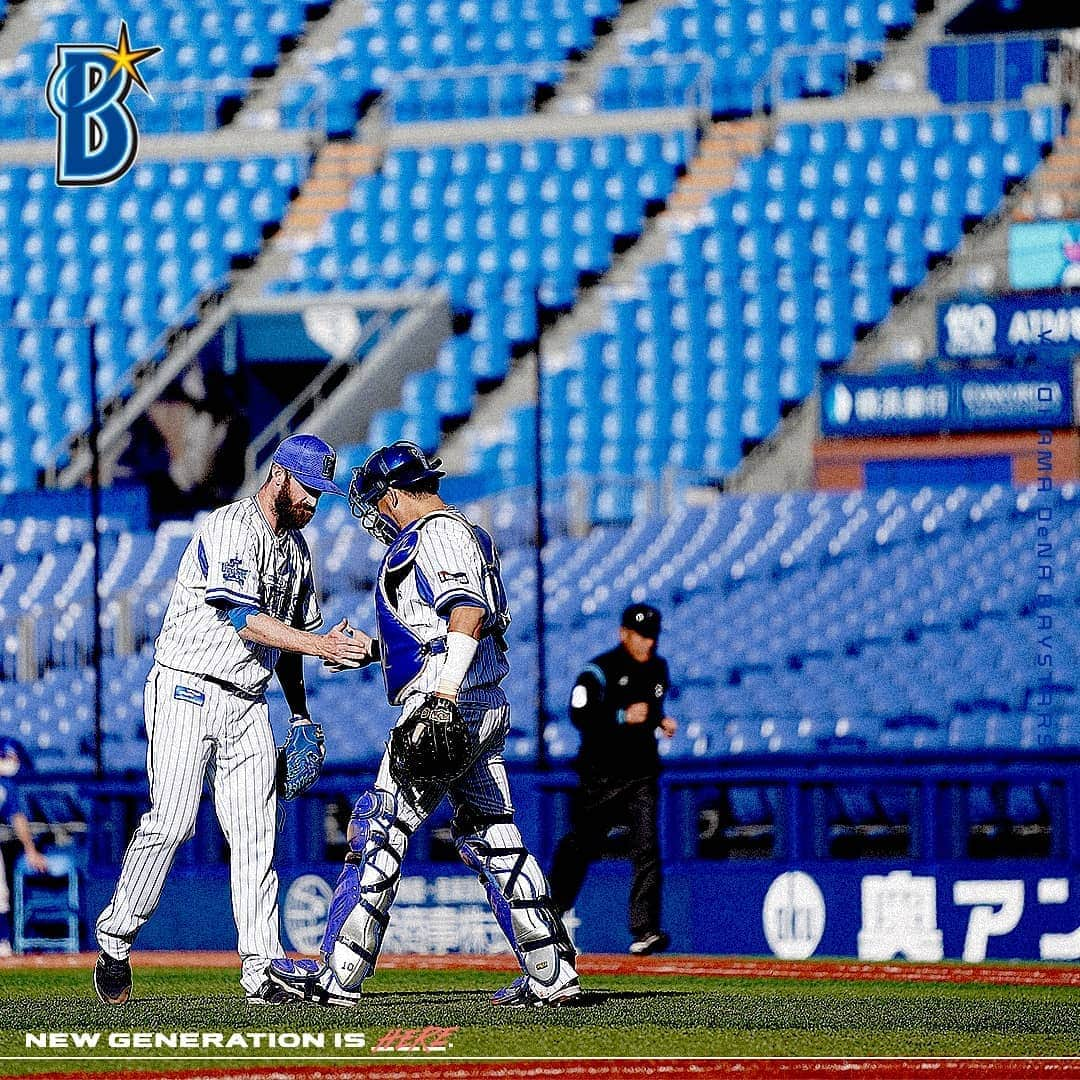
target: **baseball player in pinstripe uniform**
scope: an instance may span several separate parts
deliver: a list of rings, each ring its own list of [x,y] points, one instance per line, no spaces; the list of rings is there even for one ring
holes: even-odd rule
[[[101,951],[94,973],[94,988],[103,1003],[124,1004],[132,992],[129,952],[140,930],[155,910],[178,847],[193,834],[205,776],[209,782],[218,819],[229,845],[232,903],[242,964],[241,982],[251,1001],[273,1001],[274,993],[265,977],[269,961],[284,954],[279,938],[278,877],[274,869],[276,751],[264,691],[275,671],[296,723],[309,723],[301,655],[318,656],[341,667],[359,666],[366,653],[341,623],[323,635],[313,633],[322,623],[309,552],[300,531],[311,521],[322,493],[345,494],[332,480],[336,458],[333,448],[313,435],[299,434],[285,439],[274,453],[269,475],[257,494],[214,511],[200,524],[182,557],[144,694],[150,805],[129,844],[113,896],[97,921],[96,932]]]
[[[452,830],[460,857],[481,879],[497,919],[519,961],[522,975],[492,999],[497,1005],[560,1005],[580,995],[573,947],[549,896],[547,881],[516,826],[502,750],[510,726],[509,707],[500,684],[508,672],[504,635],[509,619],[497,552],[490,536],[438,497],[440,463],[409,442],[398,442],[375,452],[352,476],[349,505],[371,534],[388,545],[379,573],[375,597],[377,638],[355,631],[371,660],[381,660],[389,702],[402,708],[372,788],[356,801],[348,830],[349,850],[330,905],[320,961],[274,960],[269,967],[269,980],[300,1001],[349,1006],[359,1002],[362,983],[375,969],[410,836],[447,794],[454,808]],[[457,770],[445,781],[410,773],[411,749],[440,730],[440,714],[461,725],[465,747]]]

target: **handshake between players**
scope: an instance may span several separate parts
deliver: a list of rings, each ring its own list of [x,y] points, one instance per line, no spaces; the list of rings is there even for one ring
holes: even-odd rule
[[[510,708],[500,684],[509,671],[505,634],[510,620],[497,551],[490,536],[439,497],[440,463],[409,442],[398,442],[377,451],[354,474],[349,492],[350,509],[372,536],[387,545],[374,593],[377,638],[340,623],[324,641],[337,652],[326,664],[337,670],[379,660],[390,705],[401,709],[371,787],[357,798],[347,831],[349,851],[333,895],[318,960],[273,959],[268,969],[270,999],[352,1007],[360,1001],[362,984],[376,968],[409,839],[446,795],[455,807],[452,832],[460,858],[480,879],[499,925],[519,962],[520,976],[491,998],[499,1006],[562,1005],[580,997],[573,947],[550,896],[546,877],[526,847],[516,824],[502,752],[510,724]],[[300,760],[314,751],[304,741]]]

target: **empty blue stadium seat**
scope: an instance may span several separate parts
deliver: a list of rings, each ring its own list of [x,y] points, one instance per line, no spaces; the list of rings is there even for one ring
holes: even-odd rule
[[[132,47],[160,46],[161,52],[145,60],[139,70],[154,94],[154,99],[136,89],[126,101],[142,133],[206,131],[220,126],[222,105],[230,98],[243,99],[254,71],[276,67],[283,40],[298,37],[304,25],[306,8],[302,0],[262,0],[250,6],[232,2],[219,9],[156,8],[146,0],[139,0],[121,12],[111,0],[87,0],[77,11],[60,9],[41,21],[36,37],[22,48],[11,71],[4,78],[4,101],[9,109],[0,108],[0,138],[51,137],[56,127],[41,90],[46,74],[54,67],[56,42],[116,42],[120,15],[128,21]]]
[[[958,615],[923,633],[920,614],[962,588],[990,594],[997,586],[1003,525],[1009,549],[1031,547],[1038,523],[1027,494],[1002,487],[733,497],[659,518],[636,513],[625,488],[598,489],[611,521],[633,521],[600,528],[581,541],[559,535],[548,547],[548,615],[567,648],[551,658],[548,751],[562,761],[576,752],[576,733],[562,717],[565,693],[581,658],[604,648],[619,610],[630,599],[657,602],[665,612],[665,641],[678,693],[668,707],[682,725],[678,738],[659,744],[668,760],[810,754],[1021,754],[1079,745],[1076,683],[1061,675],[1048,705],[1001,673],[1022,670],[1036,649],[1036,631],[1020,596],[990,619]],[[89,535],[86,521],[0,521],[0,629],[13,641],[15,620],[39,611],[41,675],[33,683],[14,683],[14,657],[0,655],[0,727],[34,745],[49,768],[88,767],[89,703],[89,565],[83,553]],[[151,652],[121,657],[108,615],[119,591],[137,596],[130,619],[137,643],[150,642],[157,631],[179,557],[192,532],[192,523],[172,523],[151,534],[126,533],[109,524],[104,538],[106,753],[108,767],[141,770],[146,749],[140,731],[140,695]],[[310,528],[326,557],[319,580],[327,609],[366,610],[377,550],[343,506],[328,509]],[[533,662],[532,549],[519,512],[506,517],[494,506],[491,525],[503,544],[503,562],[515,619],[511,629],[516,671],[527,684]],[[347,683],[317,674],[309,690],[342,709],[384,709],[377,672]],[[1028,787],[992,804],[979,792],[978,814],[1000,811],[1027,823],[1045,813],[1044,795]],[[904,797],[880,790],[847,808],[849,819],[869,815],[894,824],[912,812]],[[1080,540],[1080,504],[1069,491],[1055,520],[1067,562],[1074,562]],[[381,415],[373,429],[382,441],[409,430],[405,411]],[[415,405],[431,393],[430,376],[410,380],[408,402]],[[371,760],[382,748],[374,737],[349,749],[357,761]],[[934,529],[900,530],[900,512],[938,522]],[[1061,648],[1076,648],[1076,631],[1063,612]],[[527,761],[534,752],[521,733],[510,752]],[[899,620],[867,637],[889,611],[900,611]],[[368,451],[342,449],[342,462],[359,463]],[[529,409],[515,416],[524,433],[534,421]],[[877,538],[891,527],[896,531],[884,547]],[[790,556],[817,535],[826,540]],[[566,370],[551,375],[552,384],[571,378]],[[54,616],[41,602],[58,597]]]
[[[255,256],[262,242],[262,228],[284,212],[285,201],[276,193],[306,173],[307,159],[258,157],[177,164],[142,160],[132,171],[130,184],[97,189],[60,188],[46,179],[47,169],[10,165],[0,171],[0,217],[11,217],[5,232],[6,254],[0,252],[0,297],[9,303],[0,337],[0,365],[17,378],[26,406],[0,421],[0,435],[14,435],[16,424],[28,424],[35,459],[0,465],[0,482],[8,490],[34,486],[33,468],[56,464],[66,439],[84,430],[87,419],[91,338],[84,319],[96,322],[93,340],[98,366],[98,391],[105,400],[128,389],[131,368],[162,342],[165,333],[194,323],[194,303],[210,289],[223,287],[230,257]]]

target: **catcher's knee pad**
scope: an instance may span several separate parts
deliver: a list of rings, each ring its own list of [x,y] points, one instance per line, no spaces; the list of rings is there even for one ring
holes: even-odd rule
[[[349,849],[330,904],[322,951],[341,986],[347,990],[356,990],[375,968],[400,875],[401,864],[412,830],[397,816],[397,799],[391,792],[377,789],[365,793],[356,801],[348,827],[347,836]]]
[[[543,987],[557,987],[577,976],[574,968],[575,950],[548,893],[547,882],[538,863],[525,847],[518,828],[511,820],[499,819],[484,824],[474,823],[471,832],[454,836],[460,857],[480,877],[498,923],[515,953],[524,972]]]

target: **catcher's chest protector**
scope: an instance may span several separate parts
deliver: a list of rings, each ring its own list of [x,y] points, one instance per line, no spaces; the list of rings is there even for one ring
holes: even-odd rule
[[[502,635],[510,621],[494,543],[485,531],[471,524],[456,510],[432,512],[408,526],[388,548],[381,567],[375,593],[377,631],[381,643],[383,671],[388,698],[391,704],[399,704],[421,676],[428,657],[445,651],[446,622],[434,610],[435,591],[417,560],[425,528],[440,519],[454,522],[466,529],[471,540],[451,542],[468,544],[468,557],[476,561],[472,569],[481,584],[472,586],[483,595],[489,615],[482,637],[478,662],[492,684],[500,680],[508,669],[503,654]],[[404,605],[416,614],[407,622],[400,613]],[[424,563],[430,572],[430,561],[425,553]],[[485,649],[495,655],[484,658]]]
[[[420,674],[430,652],[429,646],[416,635],[398,615],[397,608],[401,584],[415,569],[414,565],[420,538],[419,530],[415,522],[401,533],[388,549],[381,567],[375,593],[375,604],[377,631],[380,642],[383,675],[388,699],[391,704],[399,703],[405,690]]]

